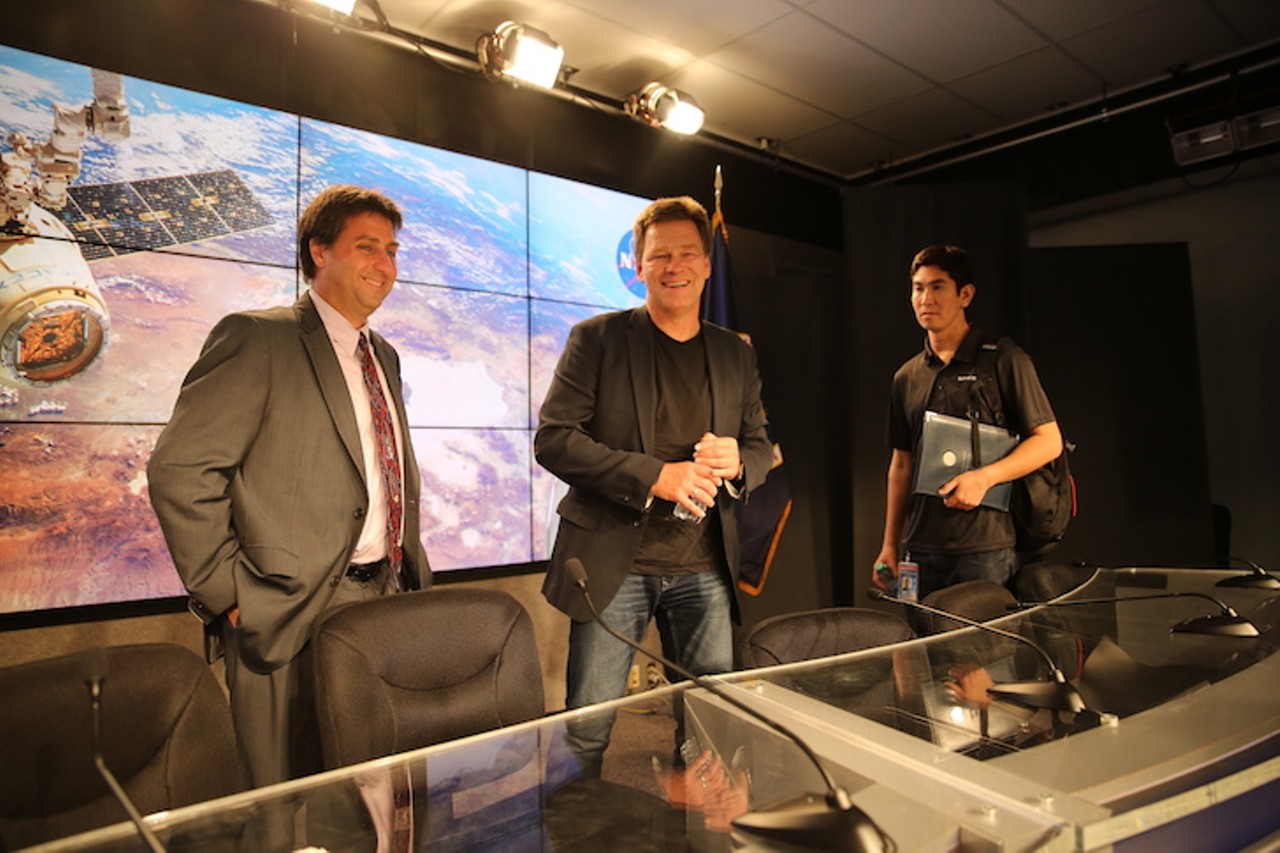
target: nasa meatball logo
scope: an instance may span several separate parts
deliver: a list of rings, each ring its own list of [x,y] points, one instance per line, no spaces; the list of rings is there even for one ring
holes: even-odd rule
[[[634,237],[632,232],[628,229],[619,241],[617,252],[617,267],[619,275],[626,289],[633,295],[642,300],[645,296],[645,285],[639,278],[635,269],[634,248]]]

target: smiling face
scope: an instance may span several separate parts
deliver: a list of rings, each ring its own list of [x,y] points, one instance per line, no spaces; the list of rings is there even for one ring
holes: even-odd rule
[[[710,258],[704,247],[701,234],[694,222],[682,219],[656,222],[646,227],[641,256],[636,259],[637,274],[646,284],[646,304],[654,318],[686,319],[699,316],[702,293],[711,270]]]
[[[347,218],[338,236],[331,245],[325,245],[315,238],[310,241],[310,253],[315,266],[312,288],[356,328],[361,327],[389,294],[397,277],[396,253],[399,245],[396,239],[396,230],[390,219],[377,213],[365,211],[353,214]]]
[[[937,266],[921,266],[912,276],[911,304],[919,325],[931,335],[940,335],[967,328],[965,310],[971,302],[975,292],[973,284],[958,285],[949,273]]]

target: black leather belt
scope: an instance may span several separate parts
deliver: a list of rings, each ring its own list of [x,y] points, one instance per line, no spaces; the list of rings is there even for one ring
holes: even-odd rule
[[[387,557],[380,560],[365,564],[350,564],[346,572],[346,576],[361,582],[366,582],[371,580],[388,567],[389,563]]]

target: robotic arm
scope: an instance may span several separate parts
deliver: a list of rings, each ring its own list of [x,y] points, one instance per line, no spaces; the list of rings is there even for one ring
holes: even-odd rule
[[[38,146],[21,133],[9,133],[7,140],[12,150],[0,156],[0,226],[18,225],[18,230],[30,233],[29,212],[33,202],[50,210],[61,210],[67,203],[67,188],[80,174],[83,143],[90,133],[110,141],[119,141],[130,137],[130,119],[121,76],[117,73],[92,69],[94,102],[77,108],[54,104],[54,125],[48,140]]]

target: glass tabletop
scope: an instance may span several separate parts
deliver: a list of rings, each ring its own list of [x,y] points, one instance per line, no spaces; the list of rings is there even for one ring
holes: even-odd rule
[[[778,849],[743,827],[753,816],[828,811],[837,791],[875,830],[870,837],[886,849],[1092,849],[1152,836],[1163,825],[1187,838],[1187,814],[1223,833],[1223,813],[1206,811],[1214,804],[1247,804],[1280,791],[1280,696],[1276,592],[1215,586],[1234,572],[1172,569],[1104,569],[1054,603],[1011,611],[991,624],[997,631],[969,627],[851,654],[719,676],[708,686],[670,685],[597,706],[148,817],[147,822],[169,850],[689,850]],[[612,741],[599,779],[583,775],[572,747],[574,727],[601,715],[612,718]],[[136,831],[126,822],[33,850],[141,850]],[[1074,711],[1017,698],[1041,693],[1001,693],[1009,685],[1043,685],[1055,669],[1083,703]],[[1229,609],[1257,627],[1257,638],[1171,629]]]

